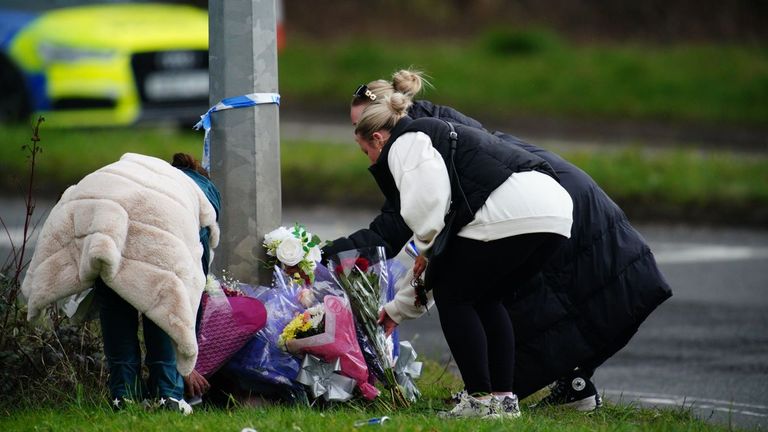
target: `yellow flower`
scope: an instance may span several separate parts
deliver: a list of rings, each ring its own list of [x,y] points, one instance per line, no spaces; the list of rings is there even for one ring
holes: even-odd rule
[[[318,313],[314,308],[306,311],[297,313],[293,319],[286,325],[278,339],[278,346],[285,350],[287,342],[305,334],[314,328],[320,321],[317,319],[313,319],[313,313]]]
[[[295,317],[288,323],[281,334],[278,339],[278,345],[284,349],[287,341],[290,340],[295,339],[298,331],[306,330],[302,328],[305,327],[307,323],[305,321],[302,313],[297,313]]]

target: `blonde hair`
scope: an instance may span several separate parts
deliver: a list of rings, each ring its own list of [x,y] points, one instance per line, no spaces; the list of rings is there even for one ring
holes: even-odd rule
[[[398,121],[407,115],[408,110],[412,104],[411,98],[400,92],[393,92],[389,95],[378,97],[373,101],[369,101],[368,105],[362,112],[355,129],[355,133],[366,139],[371,139],[373,133],[383,129],[388,131],[394,128]]]
[[[406,95],[411,99],[419,93],[424,85],[429,85],[429,82],[425,78],[423,72],[417,70],[405,69],[394,73],[392,77],[392,85],[395,90]]]
[[[409,99],[413,99],[422,89],[425,86],[431,85],[426,79],[423,72],[413,69],[402,69],[393,73],[391,82],[381,79],[372,81],[366,84],[369,90],[379,99],[389,96],[396,92],[405,96]],[[350,106],[357,106],[371,102],[369,98],[365,97],[354,97]]]

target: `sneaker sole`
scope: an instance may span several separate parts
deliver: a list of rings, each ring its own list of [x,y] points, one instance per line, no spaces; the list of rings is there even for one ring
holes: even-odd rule
[[[521,417],[521,413],[519,412],[515,412],[517,413],[502,413],[504,414],[497,413],[491,414],[481,417],[481,419],[494,420],[503,420],[516,419]]]
[[[444,412],[437,412],[437,418],[442,419],[466,419],[470,418],[483,419],[489,419],[500,418],[500,414],[489,414],[485,415],[473,414],[468,414],[464,415],[458,414],[441,414]]]
[[[602,404],[598,405],[596,396],[593,395],[583,399],[576,401],[559,405],[558,406],[569,408],[581,412],[590,412],[596,410]]]

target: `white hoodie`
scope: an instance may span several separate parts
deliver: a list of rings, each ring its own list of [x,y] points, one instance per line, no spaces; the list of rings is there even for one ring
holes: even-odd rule
[[[573,204],[570,196],[558,182],[546,174],[536,171],[526,171],[513,174],[492,193],[470,222],[459,231],[458,236],[486,242],[522,234],[542,232],[555,233],[570,238]],[[444,218],[450,208],[451,190],[449,175],[443,158],[433,146],[428,135],[421,132],[409,132],[402,135],[392,144],[387,161],[400,195],[402,217],[414,234],[414,240],[420,253],[429,256],[429,250],[444,226]],[[408,280],[398,284],[399,289],[394,300],[384,306],[390,318],[399,323],[404,319],[416,318],[426,311],[423,307],[414,306],[415,293]]]

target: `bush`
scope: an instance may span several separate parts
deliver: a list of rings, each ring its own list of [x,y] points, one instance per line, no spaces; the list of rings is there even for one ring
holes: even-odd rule
[[[100,338],[90,325],[75,325],[55,310],[49,310],[46,315],[50,322],[49,328],[34,326],[26,321],[26,307],[19,298],[22,275],[30,259],[25,254],[33,229],[31,223],[34,207],[33,184],[37,156],[41,151],[38,132],[42,117],[34,128],[31,143],[21,148],[28,153],[28,182],[25,186],[26,206],[24,237],[20,245],[13,247],[0,272],[0,365],[0,405],[18,405],[30,400],[35,403],[71,400],[71,396],[83,388],[96,389],[104,382],[105,371]],[[4,220],[0,217],[0,225],[6,230],[5,235],[10,235]]]
[[[490,29],[481,39],[481,44],[486,50],[492,54],[500,56],[526,56],[539,54],[543,52],[560,49],[563,45],[562,41],[555,33],[545,30],[515,30],[504,27]]]

